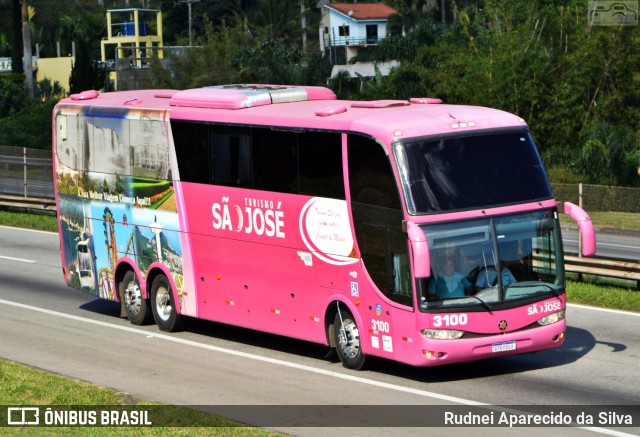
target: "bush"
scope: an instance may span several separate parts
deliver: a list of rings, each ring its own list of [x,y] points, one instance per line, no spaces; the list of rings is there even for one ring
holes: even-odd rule
[[[552,183],[575,184],[587,182],[587,178],[583,175],[578,173],[566,166],[556,166],[558,165],[548,168],[547,172],[550,180]]]
[[[25,76],[22,74],[0,74],[0,118],[6,117],[12,113],[20,110],[25,104],[27,97],[26,91],[24,85]]]
[[[51,146],[52,138],[51,134],[52,112],[56,102],[52,101],[44,103],[37,102],[30,99],[23,100],[23,106],[22,111],[14,112],[8,117],[0,118],[0,145],[32,148],[39,149],[49,149]]]

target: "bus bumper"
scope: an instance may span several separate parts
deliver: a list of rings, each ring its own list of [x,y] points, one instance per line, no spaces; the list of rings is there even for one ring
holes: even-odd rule
[[[443,340],[423,339],[417,366],[433,366],[498,357],[503,356],[528,353],[560,347],[564,342],[566,330],[566,320],[551,325],[503,334],[486,336],[474,338],[451,340]]]

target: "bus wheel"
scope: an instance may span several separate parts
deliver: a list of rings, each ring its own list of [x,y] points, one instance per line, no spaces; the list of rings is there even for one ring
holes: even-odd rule
[[[360,370],[365,368],[367,357],[362,351],[361,347],[359,330],[352,314],[347,310],[343,310],[337,312],[334,322],[334,337],[337,353],[344,367],[355,370]]]
[[[154,318],[159,328],[164,331],[173,331],[180,330],[183,324],[184,318],[177,313],[173,295],[169,281],[164,275],[158,275],[153,281],[151,289],[151,305]]]
[[[135,273],[131,270],[128,270],[119,285],[120,298],[122,299],[126,312],[127,317],[132,324],[137,325],[141,325],[147,323],[149,320],[148,302],[143,296],[138,283]]]

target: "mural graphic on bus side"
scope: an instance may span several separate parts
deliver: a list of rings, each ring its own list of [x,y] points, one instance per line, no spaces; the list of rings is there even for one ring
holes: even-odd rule
[[[132,260],[144,274],[152,263],[160,262],[167,266],[173,277],[180,294],[183,273],[182,248],[179,232],[174,230],[178,228],[177,214],[165,211],[132,207],[126,204],[120,204],[98,201],[88,201],[76,197],[60,195],[60,219],[64,237],[65,271],[68,284],[75,288],[92,293],[99,297],[114,300],[116,296],[113,282],[115,269],[120,258],[125,257]]]
[[[114,273],[119,260],[124,257],[133,261],[144,275],[152,262],[162,262],[170,271],[181,297],[183,271],[182,250],[173,184],[170,177],[165,131],[154,125],[163,121],[156,112],[122,115],[84,114],[77,108],[65,107],[56,114],[56,153],[57,163],[56,184],[60,201],[60,220],[63,233],[65,277],[69,285],[102,298],[115,300]]]

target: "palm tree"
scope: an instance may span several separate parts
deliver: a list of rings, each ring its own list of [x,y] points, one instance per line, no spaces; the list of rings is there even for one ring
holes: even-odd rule
[[[400,33],[405,34],[410,33],[422,18],[433,10],[435,6],[434,0],[394,0],[389,3],[396,9],[397,13],[389,18],[389,28],[392,33]]]
[[[29,97],[34,98],[35,94],[32,61],[32,49],[31,28],[29,24],[30,17],[26,0],[22,0],[22,32],[23,50],[25,81],[25,86]]]
[[[23,69],[22,58],[23,54],[22,25],[22,9],[20,0],[13,0],[12,4],[13,8],[13,14],[12,18],[13,24],[13,37],[12,60],[12,73],[22,73]]]

